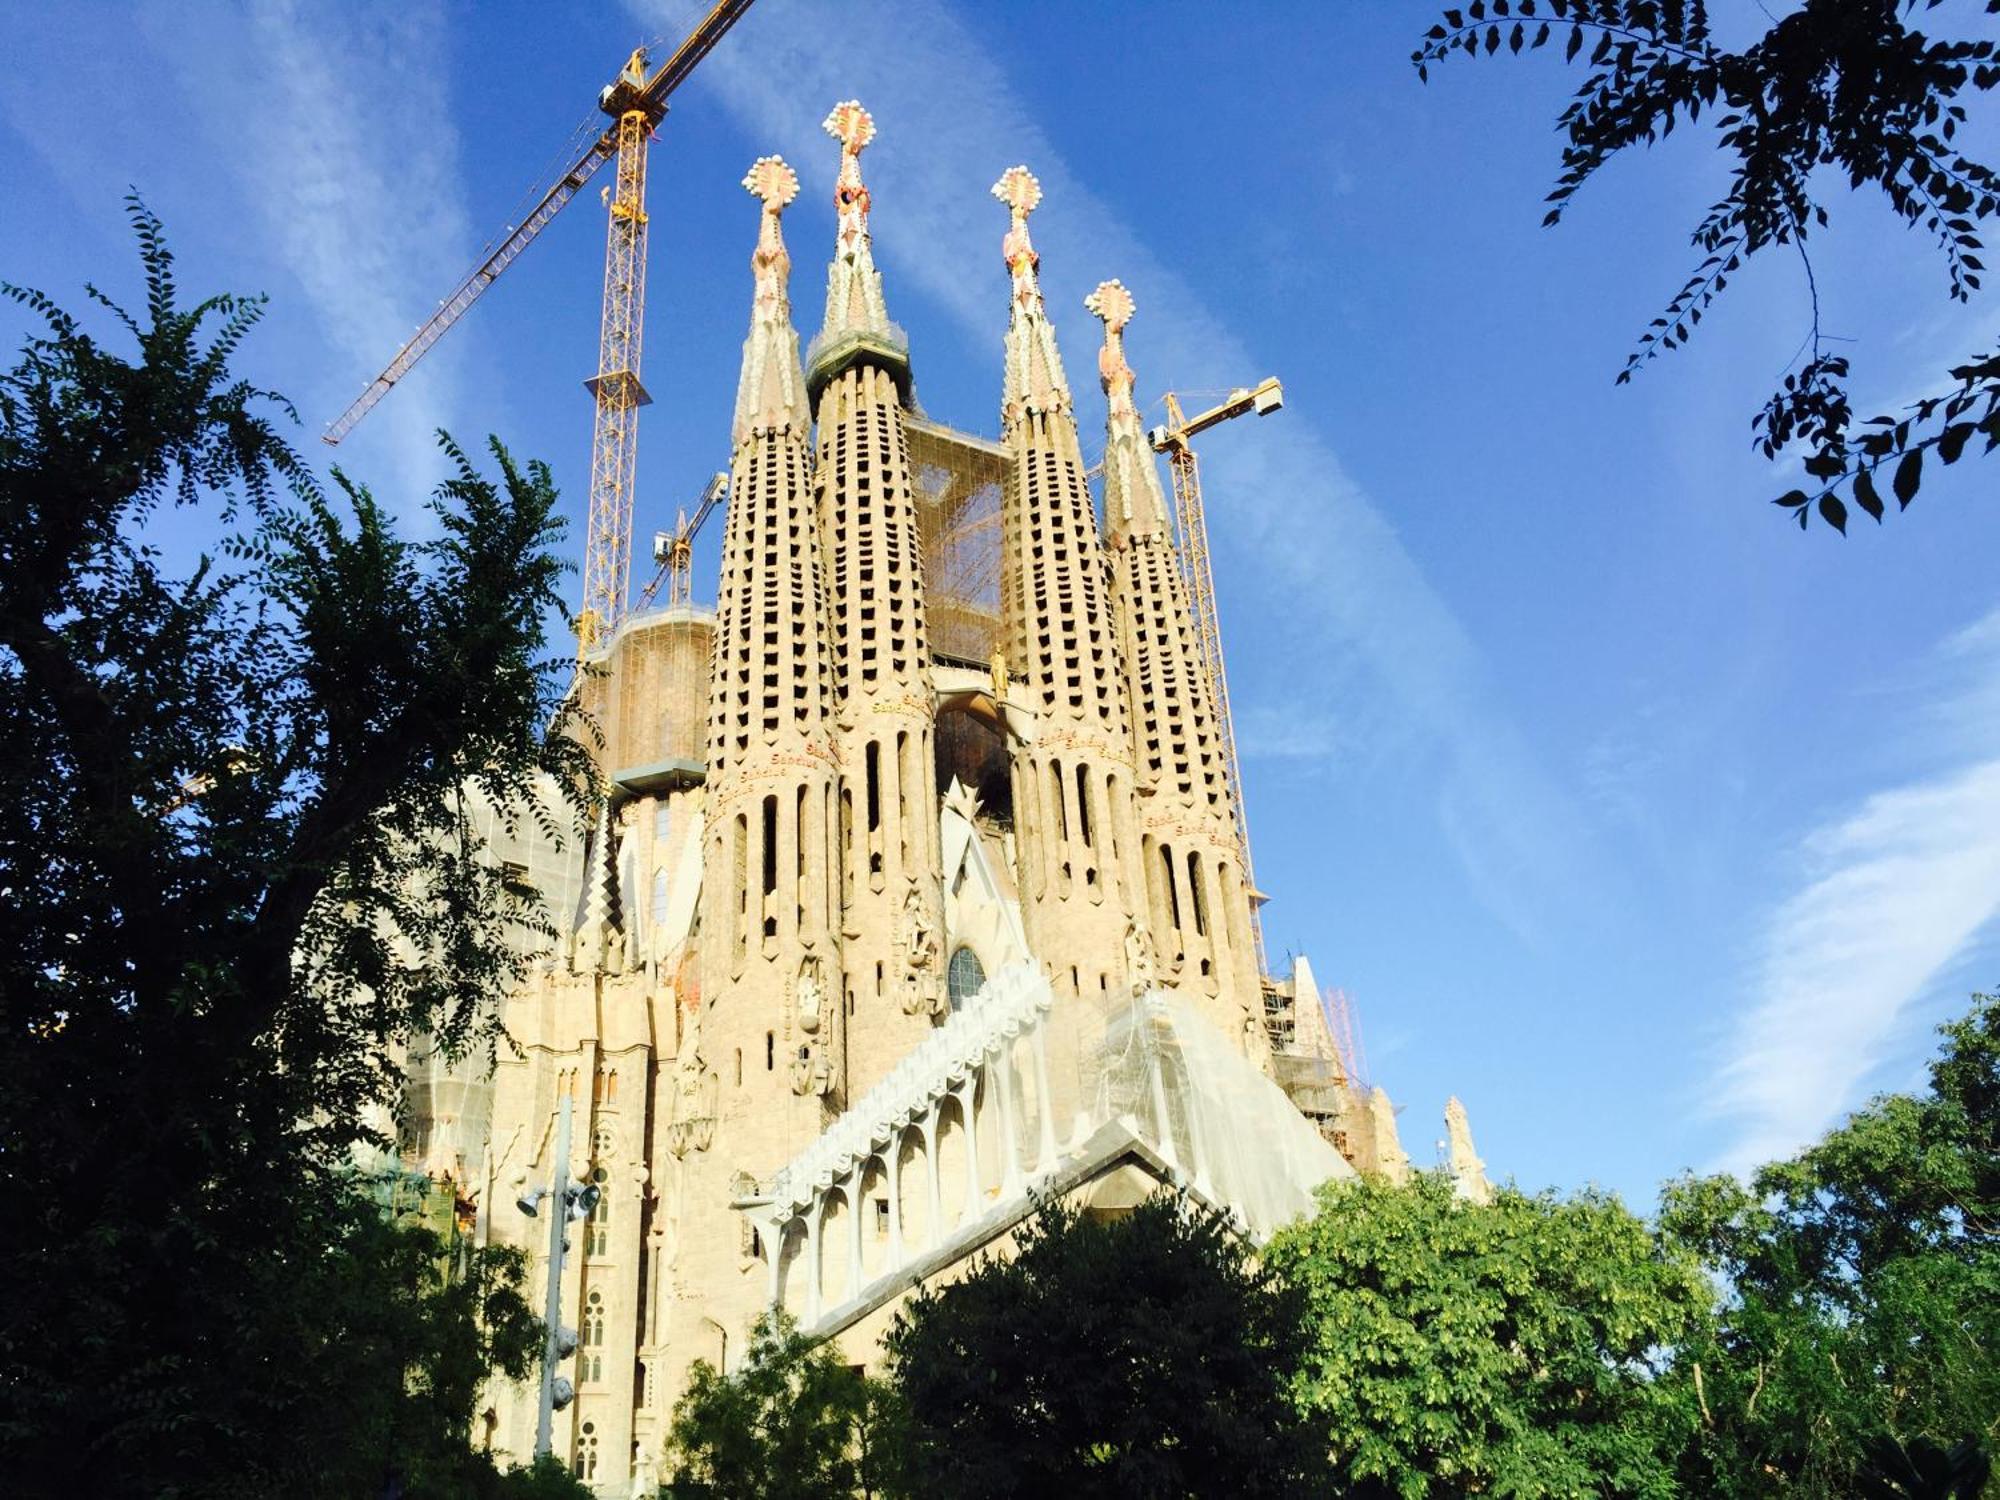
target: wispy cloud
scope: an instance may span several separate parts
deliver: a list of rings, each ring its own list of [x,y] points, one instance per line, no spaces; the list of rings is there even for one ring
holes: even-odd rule
[[[695,86],[722,100],[762,149],[781,149],[813,180],[812,164],[832,161],[818,122],[835,99],[860,96],[881,122],[882,142],[869,161],[877,254],[891,269],[890,302],[918,287],[996,353],[1006,296],[998,245],[1006,220],[985,190],[1006,166],[1025,160],[1043,182],[1046,204],[1033,225],[1047,292],[1063,331],[1087,439],[1100,423],[1091,355],[1096,329],[1080,309],[1083,296],[1099,278],[1116,274],[1134,289],[1142,310],[1132,338],[1143,384],[1153,389],[1214,385],[1217,371],[1250,372],[1264,367],[1237,335],[1093,190],[1040,127],[989,55],[954,17],[936,4],[826,8],[773,2],[756,8],[696,76]],[[1540,929],[1550,903],[1588,902],[1594,881],[1576,812],[1492,699],[1478,651],[1385,519],[1360,491],[1303,412],[1293,413],[1208,462],[1216,484],[1232,496],[1232,525],[1215,539],[1219,554],[1250,562],[1284,602],[1301,660],[1354,669],[1364,713],[1410,725],[1438,770],[1441,819],[1487,903],[1524,934]],[[686,8],[669,0],[632,0],[636,9],[664,31],[684,20]],[[1266,644],[1240,633],[1232,652],[1248,657]],[[793,244],[802,266],[813,262],[809,248]]]
[[[1735,1029],[1722,1073],[1718,1106],[1738,1127],[1722,1164],[1737,1171],[1786,1155],[1810,1141],[1855,1104],[1882,1064],[1908,1040],[1907,1014],[1973,949],[2000,909],[2000,610],[1945,643],[1937,666],[1950,685],[1921,717],[1922,735],[1949,760],[1934,771],[1872,794],[1811,833],[1800,848],[1801,886],[1769,914],[1754,984],[1754,1006]]]
[[[426,1],[393,7],[310,8],[285,0],[264,0],[238,21],[213,12],[196,28],[177,11],[150,11],[147,30],[230,162],[254,232],[299,282],[332,357],[313,389],[297,393],[309,432],[336,413],[390,357],[464,267],[471,245],[458,178],[458,142],[449,118],[444,9]],[[454,413],[461,350],[441,345],[370,417],[340,456],[379,484],[383,499],[409,503],[443,474],[432,433]]]

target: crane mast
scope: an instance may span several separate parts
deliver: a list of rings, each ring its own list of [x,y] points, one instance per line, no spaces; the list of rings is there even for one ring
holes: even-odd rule
[[[607,193],[608,217],[598,370],[586,385],[595,400],[582,608],[578,617],[579,653],[588,653],[616,628],[624,613],[629,584],[631,528],[635,496],[638,411],[651,400],[641,381],[648,217],[645,208],[647,143],[665,110],[664,101],[649,99],[644,91],[646,52],[635,50],[623,73],[604,96],[603,109],[615,116],[616,166],[614,183]]]
[[[717,507],[727,500],[731,476],[725,471],[717,471],[704,488],[691,520],[685,507],[679,508],[675,531],[654,533],[655,576],[641,593],[641,606],[650,605],[663,581],[669,584],[668,608],[685,609],[691,605],[691,571],[694,540]]]
[[[636,475],[637,412],[651,401],[640,379],[646,277],[647,219],[645,204],[647,146],[666,111],[668,98],[749,7],[753,0],[715,0],[697,26],[649,77],[647,49],[636,49],[615,81],[602,92],[598,106],[613,122],[609,129],[586,128],[583,152],[541,192],[526,219],[505,231],[377,376],[322,435],[336,445],[427,353],[601,167],[615,161],[614,180],[603,195],[609,213],[597,373],[585,385],[595,399],[582,605],[578,615],[579,653],[589,653],[615,629],[626,612]]]
[[[1266,972],[1266,950],[1261,918],[1262,899],[1254,879],[1243,787],[1224,664],[1197,455],[1191,445],[1191,438],[1220,422],[1251,412],[1263,416],[1282,407],[1281,383],[1273,376],[1253,387],[1234,390],[1225,401],[1188,419],[1175,393],[1165,394],[1166,424],[1147,434],[1153,450],[1168,454],[1182,561],[1199,648],[1208,679],[1232,802],[1244,882],[1251,890],[1252,931],[1259,974]]]

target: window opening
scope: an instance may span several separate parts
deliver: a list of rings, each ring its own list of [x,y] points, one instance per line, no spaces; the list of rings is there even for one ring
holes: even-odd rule
[[[609,1173],[605,1167],[599,1165],[591,1174],[590,1181],[598,1187],[599,1195],[589,1214],[586,1229],[586,1254],[593,1257],[606,1255],[608,1248],[608,1221],[612,1198],[608,1189]]]
[[[1197,935],[1207,936],[1207,917],[1203,883],[1198,852],[1190,851],[1187,856],[1188,881],[1193,919]]]
[[[953,1012],[960,1011],[983,987],[986,981],[984,969],[977,955],[970,947],[962,946],[953,952],[947,969],[947,983],[949,1006]]]

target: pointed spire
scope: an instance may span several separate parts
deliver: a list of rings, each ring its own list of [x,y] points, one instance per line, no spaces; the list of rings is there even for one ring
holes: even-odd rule
[[[1370,1091],[1366,1106],[1369,1125],[1372,1136],[1373,1168],[1393,1185],[1402,1186],[1410,1179],[1410,1162],[1399,1141],[1394,1108],[1385,1090],[1378,1086]]]
[[[1039,258],[1032,245],[1027,220],[1042,198],[1039,183],[1024,165],[1009,168],[990,191],[1010,210],[1010,226],[1001,248],[1012,279],[1012,305],[1007,340],[1002,429],[1010,429],[1023,413],[1056,413],[1070,410],[1070,394],[1038,281]]]
[[[836,105],[821,127],[841,144],[841,162],[835,190],[837,225],[835,254],[829,269],[828,294],[821,341],[831,341],[849,335],[871,335],[901,345],[902,339],[887,317],[880,276],[873,263],[869,224],[871,197],[861,175],[860,154],[875,137],[873,117],[855,100]]]
[[[745,343],[732,434],[734,444],[741,445],[756,433],[788,430],[803,439],[809,433],[810,413],[805,397],[797,335],[792,323],[788,291],[790,260],[781,234],[781,213],[800,191],[796,174],[779,156],[760,157],[743,180],[743,187],[762,202],[758,241],[751,260],[755,287],[750,331]]]
[[[1125,538],[1150,535],[1171,536],[1168,510],[1155,463],[1133,397],[1134,373],[1126,360],[1122,334],[1135,310],[1134,299],[1120,281],[1114,279],[1101,283],[1085,300],[1085,308],[1104,322],[1105,342],[1099,357],[1100,382],[1108,398],[1107,437],[1104,461],[1105,518],[1114,545],[1121,545]]]
[[[1449,1167],[1458,1195],[1478,1204],[1489,1204],[1493,1198],[1493,1190],[1484,1170],[1485,1164],[1476,1154],[1466,1109],[1456,1095],[1447,1100],[1445,1114],[1449,1145]]]
[[[608,801],[600,811],[599,821],[592,837],[586,840],[583,901],[573,939],[572,969],[578,972],[608,971],[615,931],[614,908],[616,897],[611,851],[612,834]]]

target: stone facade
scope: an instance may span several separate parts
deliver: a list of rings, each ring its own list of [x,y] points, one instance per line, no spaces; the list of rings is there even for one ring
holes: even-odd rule
[[[1132,299],[1108,282],[1089,301],[1106,328],[1100,371],[1110,402],[1102,533],[1027,223],[1041,192],[1024,167],[1001,177],[1008,312],[999,444],[939,429],[914,410],[910,354],[873,265],[861,156],[875,132],[865,109],[835,108],[837,228],[821,331],[801,358],[781,216],[799,188],[790,166],[765,157],[744,181],[759,206],[715,613],[677,609],[633,616],[587,660],[583,691],[601,726],[609,802],[583,835],[559,845],[531,824],[489,823],[494,856],[545,896],[561,939],[503,1011],[509,1039],[490,1078],[459,1089],[430,1062],[404,1136],[412,1161],[457,1175],[486,1238],[523,1246],[546,1275],[545,1226],[511,1205],[552,1173],[558,1099],[574,1101],[571,1175],[603,1189],[598,1210],[572,1230],[562,1305],[580,1334],[574,1403],[556,1416],[555,1450],[604,1496],[649,1492],[671,1406],[696,1359],[734,1369],[755,1315],[777,1304],[866,1364],[901,1297],[984,1250],[1004,1252],[1038,1192],[1114,1207],[1172,1182],[1232,1213],[1255,1235],[1308,1206],[1313,1185],[1356,1169],[1406,1172],[1386,1096],[1369,1096],[1336,1058],[1303,960],[1280,982],[1258,974],[1224,755],[1160,479],[1140,429],[1121,337]],[[950,597],[954,651],[933,651],[926,586],[926,494],[911,454],[969,454],[1000,486],[996,609]],[[533,1449],[535,1387],[494,1386],[480,1435],[513,1461]],[[967,659],[965,644],[991,619],[990,663]]]

